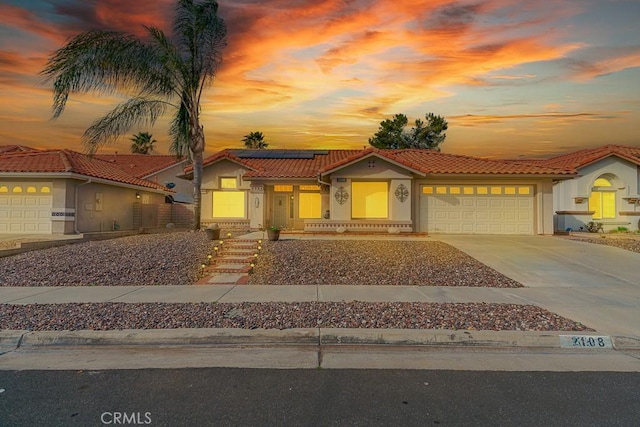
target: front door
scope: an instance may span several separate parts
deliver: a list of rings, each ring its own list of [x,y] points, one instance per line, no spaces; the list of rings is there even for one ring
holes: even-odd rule
[[[290,223],[291,211],[290,205],[291,195],[287,194],[274,194],[274,201],[273,216],[272,225],[282,228],[289,228]]]

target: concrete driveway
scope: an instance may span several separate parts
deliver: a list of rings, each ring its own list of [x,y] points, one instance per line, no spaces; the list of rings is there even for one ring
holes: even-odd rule
[[[640,336],[640,254],[614,247],[570,240],[551,236],[472,236],[436,235],[429,238],[445,242],[461,250],[492,268],[523,284],[526,288],[503,290],[525,303],[538,305],[558,314],[580,322],[600,332],[615,335]]]

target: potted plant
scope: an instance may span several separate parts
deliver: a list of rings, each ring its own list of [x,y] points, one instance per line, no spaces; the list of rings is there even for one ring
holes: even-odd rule
[[[213,223],[206,228],[205,231],[209,240],[218,240],[220,237],[220,229],[217,223]]]
[[[280,232],[280,228],[275,226],[270,226],[267,230],[268,240],[271,241],[275,241],[279,240]]]

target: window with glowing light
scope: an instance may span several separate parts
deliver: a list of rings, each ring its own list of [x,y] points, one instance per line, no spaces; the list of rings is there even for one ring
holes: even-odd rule
[[[352,182],[352,217],[355,219],[365,219],[388,218],[388,182]]]
[[[241,191],[213,191],[213,218],[245,218],[245,193]]]
[[[233,177],[234,178],[228,177],[223,177],[221,178],[220,179],[220,188],[223,189],[237,189],[238,187],[237,182],[237,178]]]
[[[612,186],[612,183],[606,178],[600,177],[594,181],[594,191],[592,191],[589,200],[589,210],[594,211],[592,219],[611,219],[616,217],[616,194],[613,189],[609,190]]]
[[[321,219],[321,195],[318,193],[299,193],[299,218],[304,219]]]

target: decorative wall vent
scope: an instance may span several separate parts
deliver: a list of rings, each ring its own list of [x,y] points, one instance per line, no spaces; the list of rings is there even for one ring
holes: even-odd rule
[[[341,205],[345,204],[348,200],[349,199],[349,195],[348,193],[343,186],[340,186],[335,193],[334,196],[337,202]]]
[[[398,186],[395,191],[395,195],[398,200],[402,203],[404,203],[409,197],[409,191],[405,185],[403,184],[398,185]]]

